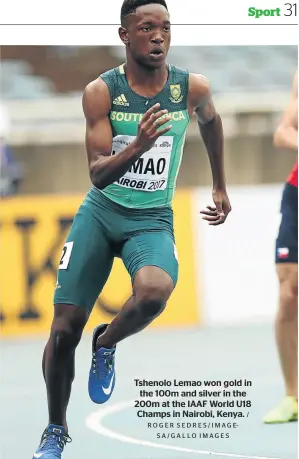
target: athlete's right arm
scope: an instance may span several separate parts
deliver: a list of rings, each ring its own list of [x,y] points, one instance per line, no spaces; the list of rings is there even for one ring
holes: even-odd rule
[[[292,96],[291,100],[284,112],[280,122],[275,132],[274,137],[274,143],[275,147],[280,148],[292,149],[293,150],[298,151],[298,91],[297,72],[294,78]]]
[[[88,85],[85,89],[83,96],[83,109],[86,120],[86,130],[85,141],[89,165],[90,177],[93,185],[100,189],[103,189],[110,184],[122,177],[134,163],[143,153],[151,148],[158,136],[169,130],[171,126],[158,131],[158,127],[166,123],[169,119],[159,119],[166,111],[157,111],[159,107],[155,106],[148,110],[145,114],[139,126],[137,136],[135,140],[117,155],[111,156],[113,135],[109,117],[111,106],[109,89],[103,80],[99,78]]]

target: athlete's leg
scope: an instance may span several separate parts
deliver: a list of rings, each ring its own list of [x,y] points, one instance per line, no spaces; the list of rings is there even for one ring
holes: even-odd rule
[[[169,274],[155,266],[145,266],[139,270],[136,274],[133,285],[133,294],[125,304],[106,330],[97,340],[97,349],[103,347],[108,348],[113,347],[122,340],[142,330],[146,327],[157,317],[162,313],[171,294],[174,288],[173,282]]]
[[[91,369],[89,380],[89,394],[91,399],[96,403],[105,403],[111,396],[115,386],[115,382],[114,357],[117,343],[131,335],[140,331],[148,325],[162,312],[171,293],[174,287],[173,281],[169,274],[160,268],[155,266],[144,266],[139,269],[135,276],[133,284],[133,295],[125,304],[119,313],[109,325],[99,327],[94,331],[93,346],[94,351],[93,364],[93,369]]]
[[[298,419],[298,409],[297,398],[298,390],[297,386],[298,382],[297,378],[298,364],[298,329],[297,325],[298,315],[298,206],[298,189],[290,185],[286,184],[283,194],[281,206],[281,213],[282,217],[276,244],[276,267],[279,283],[279,304],[275,322],[275,331],[277,347],[285,385],[286,395],[282,401],[264,417],[265,423],[279,423],[292,421]]]
[[[49,420],[49,425],[44,434],[41,444],[34,457],[40,457],[39,453],[43,453],[43,459],[59,458],[61,453],[67,429],[66,411],[70,396],[72,382],[74,378],[74,362],[75,350],[80,340],[84,327],[95,302],[107,279],[111,270],[113,259],[112,251],[102,228],[93,216],[91,209],[84,204],[79,210],[76,216],[63,251],[58,271],[57,282],[54,298],[54,316],[49,339],[44,352],[43,361],[43,371],[47,389]],[[61,451],[57,449],[60,441]]]
[[[121,256],[132,280],[133,294],[110,324],[104,324],[95,330],[92,343],[93,355],[93,365],[90,372],[89,381],[89,396],[96,403],[104,403],[111,397],[115,384],[115,372],[114,368],[116,344],[127,337],[143,329],[150,323],[162,312],[169,297],[177,281],[178,264],[175,254],[175,249],[172,230],[172,213],[170,209],[139,211],[130,211],[123,208],[116,208],[111,217],[110,226],[118,228],[112,231],[126,242],[122,245]]]
[[[275,331],[277,347],[284,380],[286,395],[278,405],[265,416],[264,422],[271,424],[276,423],[290,422],[298,419],[298,404],[297,400],[298,394],[298,381],[297,377],[298,367],[298,329],[297,325],[298,315],[298,268],[296,263],[280,263],[276,266],[280,285],[279,304],[275,322]]]
[[[130,274],[133,281],[133,296],[128,300],[119,313],[114,319],[103,334],[98,337],[96,345],[97,349],[103,347],[107,348],[115,346],[121,340],[142,330],[161,314],[176,284],[178,271],[178,264],[176,256],[176,251],[172,236],[166,231],[142,233],[128,240],[124,246],[122,253],[123,260]]]
[[[294,263],[282,263],[277,265],[277,272],[280,286],[279,305],[275,325],[276,339],[280,360],[282,370],[284,378],[286,393],[287,396],[292,396],[297,398],[298,394],[298,381],[297,377],[298,371],[298,286],[298,265]]]
[[[49,417],[49,424],[52,424],[64,426],[67,432],[66,411],[70,396],[72,383],[74,378],[75,366],[75,350],[80,341],[83,330],[89,315],[87,310],[70,304],[56,304],[54,308],[54,316],[51,328],[50,336],[44,351],[43,362],[43,372],[47,390],[48,407]]]

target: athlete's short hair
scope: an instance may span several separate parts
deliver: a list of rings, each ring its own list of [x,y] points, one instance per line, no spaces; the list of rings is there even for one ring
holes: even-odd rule
[[[150,4],[159,4],[163,6],[168,10],[165,0],[124,0],[121,9],[121,24],[123,25],[125,18],[129,15],[135,13],[137,8],[143,6]]]

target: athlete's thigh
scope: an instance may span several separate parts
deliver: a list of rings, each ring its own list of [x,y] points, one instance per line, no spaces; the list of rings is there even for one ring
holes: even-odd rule
[[[103,229],[97,220],[93,217],[91,209],[86,204],[81,206],[75,217],[74,221],[64,246],[58,269],[57,282],[54,297],[54,304],[72,304],[87,309],[90,313],[96,301],[96,300],[105,284],[111,271],[113,260],[113,254]]]
[[[154,231],[142,232],[133,236],[125,242],[121,254],[125,266],[131,277],[133,283],[135,275],[140,268],[147,266],[155,266],[160,268],[169,274],[175,286],[178,278],[178,263],[176,246],[172,235],[167,231]]]
[[[281,290],[285,291],[289,294],[298,295],[298,264],[294,263],[277,263],[276,266],[277,275],[280,283]]]
[[[290,264],[298,264],[298,190],[287,183],[283,193],[281,204],[281,221],[276,241],[276,251],[275,260],[277,265]]]

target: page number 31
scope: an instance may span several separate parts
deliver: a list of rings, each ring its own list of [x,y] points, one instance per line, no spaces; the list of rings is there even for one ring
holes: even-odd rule
[[[290,3],[285,3],[284,6],[285,7],[284,16],[297,16],[297,5],[295,2],[294,4]]]

